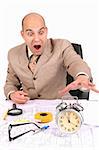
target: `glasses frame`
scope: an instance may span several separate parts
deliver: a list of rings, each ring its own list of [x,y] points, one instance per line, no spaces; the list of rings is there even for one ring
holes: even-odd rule
[[[11,137],[11,131],[13,127],[24,125],[30,124],[34,124],[38,129],[40,129],[42,128],[35,123],[33,122],[26,122],[28,123],[24,123],[14,124],[9,124],[8,128],[8,132],[9,140],[10,141],[14,140],[24,135],[25,134],[26,134],[32,131],[33,132],[35,133],[36,130],[32,130],[32,129],[22,133],[14,137]]]

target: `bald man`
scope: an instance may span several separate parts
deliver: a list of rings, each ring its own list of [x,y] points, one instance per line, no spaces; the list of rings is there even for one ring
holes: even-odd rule
[[[95,89],[95,85],[94,84],[90,82],[91,76],[90,68],[88,66],[74,50],[71,44],[68,40],[60,39],[47,39],[48,30],[46,26],[44,18],[39,14],[35,13],[30,13],[25,16],[22,21],[22,29],[21,34],[25,42],[9,50],[8,55],[8,63],[9,61],[8,68],[6,82],[4,88],[5,96],[16,103],[25,103],[29,100],[38,99],[50,99],[50,100],[62,98],[60,97],[65,94],[70,97],[69,90],[77,88],[82,87],[93,90],[93,91],[98,92],[99,92],[99,91]],[[71,75],[76,80],[66,87],[66,78],[67,72]]]

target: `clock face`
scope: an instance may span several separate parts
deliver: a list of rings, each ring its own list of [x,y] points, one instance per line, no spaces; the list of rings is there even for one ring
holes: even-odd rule
[[[78,112],[73,109],[65,109],[67,110],[63,110],[57,114],[57,118],[55,119],[57,119],[57,123],[59,128],[62,132],[69,133],[73,133],[79,130],[80,127],[82,122],[82,117],[79,112]]]

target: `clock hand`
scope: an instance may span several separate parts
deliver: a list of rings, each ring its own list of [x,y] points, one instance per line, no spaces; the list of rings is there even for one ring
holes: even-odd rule
[[[67,113],[66,114],[67,118],[66,116],[68,123],[70,123],[70,115],[71,114]]]
[[[66,113],[68,123],[70,123],[70,113],[68,113],[70,112]]]
[[[77,125],[69,120],[71,122],[68,122],[76,126],[77,128]]]

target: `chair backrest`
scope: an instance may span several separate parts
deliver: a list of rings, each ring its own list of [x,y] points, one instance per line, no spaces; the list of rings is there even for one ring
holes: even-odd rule
[[[77,96],[79,100],[80,99],[87,99],[88,101],[89,97],[89,91],[81,91],[77,89],[78,90],[71,90],[70,93],[72,96]],[[83,60],[83,57],[82,48],[80,44],[72,43],[72,45],[74,48],[74,49],[77,53],[78,54],[80,55]],[[67,84],[65,85],[67,85],[74,81],[73,77],[67,73]]]

